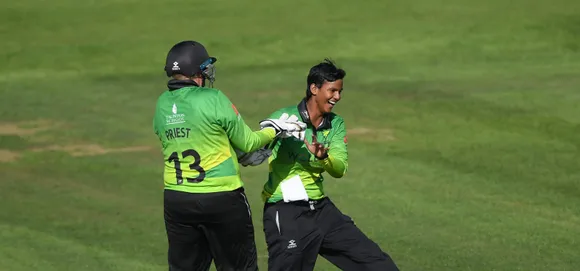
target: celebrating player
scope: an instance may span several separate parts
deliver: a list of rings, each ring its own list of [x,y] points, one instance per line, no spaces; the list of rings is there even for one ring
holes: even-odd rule
[[[390,256],[356,227],[351,218],[343,214],[323,192],[323,171],[336,178],[342,178],[348,169],[347,136],[343,118],[332,112],[333,107],[341,100],[345,71],[336,67],[329,59],[311,68],[307,81],[306,97],[297,105],[280,109],[272,114],[270,118],[300,119],[307,124],[307,130],[294,132],[295,137],[282,138],[274,143],[269,163],[270,171],[262,193],[265,201],[263,223],[269,254],[268,270],[313,270],[318,253],[342,270],[399,270]]]

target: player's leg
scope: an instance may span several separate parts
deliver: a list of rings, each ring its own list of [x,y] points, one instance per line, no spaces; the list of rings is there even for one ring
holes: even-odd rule
[[[258,270],[257,261],[257,252],[255,242],[254,228],[253,226],[250,207],[245,194],[242,188],[229,192],[212,193],[211,197],[206,197],[203,203],[211,214],[203,225],[210,244],[211,251],[214,257],[215,264],[218,271],[249,270]]]
[[[168,263],[170,271],[205,271],[209,270],[212,259],[207,240],[200,228],[198,227],[196,210],[192,210],[196,205],[192,204],[195,200],[195,195],[174,191],[166,190],[164,194],[164,213],[165,223],[168,241]]]
[[[168,239],[168,262],[170,271],[195,271],[193,270],[205,271],[209,270],[212,259],[212,257],[209,251],[210,249],[207,241],[200,229],[184,225],[170,221],[166,221],[166,227]]]
[[[263,219],[263,224],[268,250],[268,270],[273,271],[291,271],[298,270],[305,271],[314,269],[315,263],[322,240],[322,236],[315,224],[315,211],[312,211],[307,204],[279,202],[275,204],[266,204],[264,208]]]
[[[322,256],[342,270],[362,271],[367,270],[371,270],[392,271],[399,270],[390,256],[386,253],[374,242],[365,235],[354,223],[351,218],[341,213],[339,209],[328,199],[328,204],[325,209],[326,213],[323,220],[319,223],[328,223],[328,230],[325,235],[320,252]]]

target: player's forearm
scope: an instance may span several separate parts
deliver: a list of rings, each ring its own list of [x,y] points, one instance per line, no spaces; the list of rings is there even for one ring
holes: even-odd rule
[[[272,128],[265,128],[258,131],[250,131],[244,139],[237,147],[242,151],[247,153],[255,151],[271,142],[276,136],[276,131]]]
[[[323,160],[322,161],[323,167],[332,177],[339,178],[343,177],[345,174],[347,169],[347,165],[346,162],[341,159],[339,159],[332,155],[329,155],[328,157]]]

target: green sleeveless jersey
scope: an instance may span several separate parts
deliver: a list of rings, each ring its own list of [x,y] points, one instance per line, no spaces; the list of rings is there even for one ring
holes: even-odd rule
[[[344,121],[341,117],[333,113],[325,115],[323,121],[319,127],[314,128],[310,122],[304,99],[299,105],[283,108],[273,113],[269,118],[279,118],[282,114],[295,115],[302,121],[308,124],[305,133],[305,139],[312,144],[312,134],[316,133],[317,141],[324,144],[329,150],[329,156],[323,160],[317,159],[307,148],[303,141],[293,137],[279,139],[273,144],[272,155],[269,159],[269,172],[268,179],[264,186],[262,194],[263,200],[269,202],[276,202],[283,199],[280,183],[297,175],[299,176],[310,200],[317,200],[325,197],[323,185],[323,173],[325,172],[336,178],[340,178],[346,173],[348,166],[347,137]]]
[[[234,190],[243,186],[234,147],[244,152],[254,151],[271,142],[275,137],[274,129],[269,128],[254,132],[245,123],[236,108],[226,96],[218,89],[193,86],[188,86],[182,88],[166,91],[158,97],[153,123],[154,130],[160,140],[164,159],[164,172],[163,176],[165,189],[194,193],[208,193]]]

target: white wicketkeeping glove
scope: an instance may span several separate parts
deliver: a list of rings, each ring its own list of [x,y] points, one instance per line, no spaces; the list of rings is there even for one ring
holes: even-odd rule
[[[250,166],[256,166],[261,164],[265,161],[271,156],[272,152],[270,149],[264,148],[262,148],[250,153],[245,153],[237,149],[234,149],[236,153],[238,161],[238,163],[245,167]]]
[[[292,136],[299,139],[303,141],[305,136],[306,123],[305,125],[304,123],[305,127],[304,125],[305,128],[299,131],[295,131],[288,134],[288,133],[281,136],[283,138],[290,137]],[[303,123],[299,121],[298,121],[298,117],[295,115],[288,116],[288,114],[284,113],[280,118],[281,120],[293,122],[297,122]]]
[[[300,138],[300,132],[302,132],[306,129],[307,125],[304,122],[298,121],[298,117],[294,115],[290,116],[285,112],[279,119],[267,119],[260,122],[261,129],[268,127],[273,127],[276,131],[276,136],[281,136],[279,137],[285,138],[294,136],[295,137]],[[302,133],[302,139],[304,137]]]

